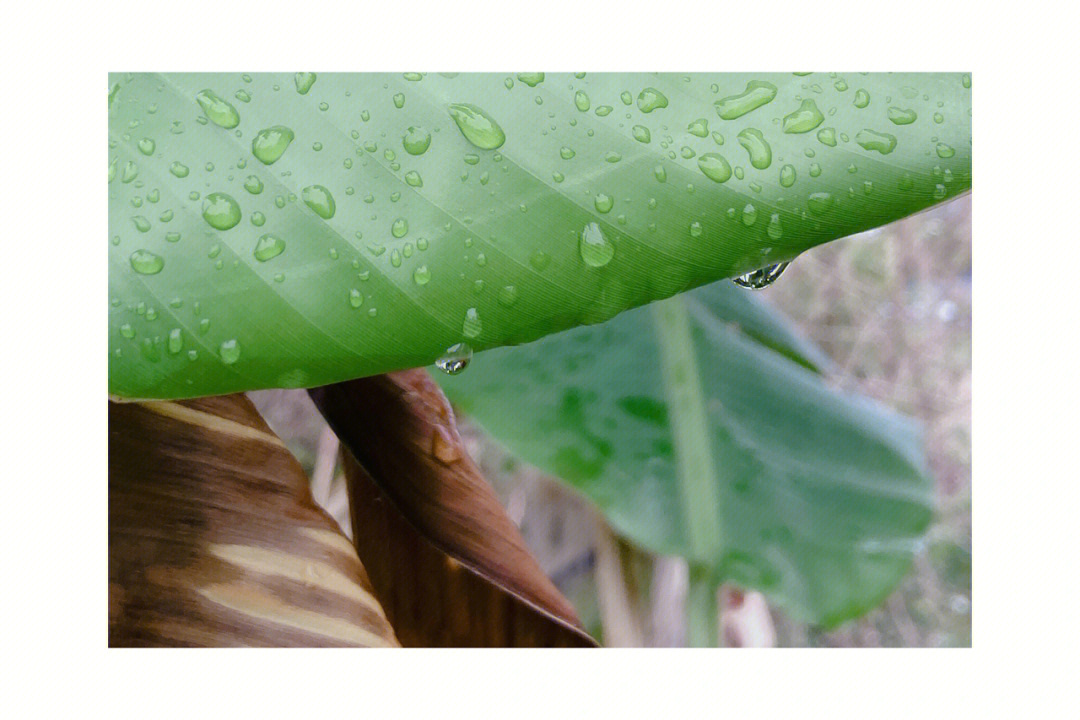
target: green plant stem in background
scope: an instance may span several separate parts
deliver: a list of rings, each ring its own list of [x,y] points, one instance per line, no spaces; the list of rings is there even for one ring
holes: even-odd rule
[[[683,298],[677,296],[653,304],[653,317],[659,341],[661,372],[666,395],[677,464],[678,482],[686,523],[686,533],[693,558],[702,560],[715,559],[721,552],[720,502],[717,487],[714,481],[715,471],[708,435],[709,422],[704,403],[704,395],[698,371],[688,315]]]
[[[684,299],[677,295],[652,305],[652,316],[657,331],[661,369],[675,449],[679,492],[686,522],[686,531],[693,558],[714,560],[722,554],[722,536],[719,492],[715,477],[716,470],[709,442],[709,424],[702,385],[697,366],[690,322]],[[692,568],[687,600],[688,640],[692,646],[712,646],[716,644],[718,620],[717,585],[710,572]]]
[[[690,647],[716,647],[719,643],[719,619],[720,613],[718,601],[719,584],[714,573],[710,569],[691,565],[690,569],[686,603],[687,631],[686,644]]]

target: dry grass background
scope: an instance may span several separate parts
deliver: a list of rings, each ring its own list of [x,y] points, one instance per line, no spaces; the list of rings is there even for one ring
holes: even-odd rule
[[[937,484],[938,514],[909,576],[881,607],[828,633],[792,620],[766,604],[760,595],[725,587],[721,592],[724,643],[728,645],[829,646],[970,646],[971,634],[971,201],[968,196],[883,228],[816,248],[797,259],[775,285],[759,292],[823,348],[836,362],[835,384],[867,394],[925,423],[928,458]],[[494,486],[544,569],[576,606],[589,631],[609,646],[677,646],[685,643],[684,603],[688,585],[686,564],[677,558],[655,558],[615,536],[585,500],[556,481],[512,459],[463,419],[458,419],[470,452]],[[337,441],[303,391],[260,391],[250,396],[308,471],[314,495],[348,532],[347,502],[336,459]]]

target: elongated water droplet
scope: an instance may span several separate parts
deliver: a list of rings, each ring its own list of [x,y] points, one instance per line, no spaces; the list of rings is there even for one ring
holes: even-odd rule
[[[252,141],[252,153],[263,164],[269,165],[277,161],[283,154],[294,138],[294,132],[288,127],[281,125],[276,125],[259,131]]]
[[[917,113],[912,109],[904,109],[897,107],[890,107],[887,112],[889,120],[898,125],[906,125],[914,123],[917,118]]]
[[[150,222],[143,216],[134,216],[132,219],[134,225],[139,232],[148,232],[151,227]]]
[[[869,151],[876,151],[884,155],[892,152],[896,146],[897,142],[897,138],[891,134],[885,133],[881,133],[868,129],[863,129],[857,133],[855,139],[857,144]]]
[[[720,183],[726,182],[732,176],[732,170],[730,165],[726,159],[721,155],[716,153],[705,153],[698,158],[698,164],[699,168],[704,175],[715,182]]]
[[[306,95],[313,85],[317,78],[316,73],[310,72],[297,72],[294,77],[295,86],[298,93],[302,95]]]
[[[543,82],[545,78],[545,74],[541,72],[534,73],[518,73],[516,76],[519,81],[530,87],[534,87]]]
[[[125,164],[121,173],[121,183],[131,183],[138,176],[138,169],[136,164],[131,161],[127,161]]]
[[[772,101],[778,92],[776,86],[768,82],[762,81],[749,81],[743,93],[726,97],[714,103],[719,117],[725,120],[730,120],[738,118],[747,113]]]
[[[788,266],[789,262],[783,262],[764,267],[737,277],[733,278],[733,282],[738,286],[755,290],[767,287],[776,281]]]
[[[396,93],[393,97],[393,102],[396,108],[400,109],[403,108],[405,101],[405,97],[403,93]]]
[[[283,253],[285,249],[285,241],[278,237],[271,234],[263,234],[258,240],[254,252],[254,257],[261,262],[265,262]]]
[[[236,128],[240,121],[239,114],[233,105],[209,89],[205,89],[196,94],[196,100],[208,118],[217,125],[226,129]]]
[[[615,247],[604,235],[599,225],[594,222],[586,225],[580,236],[579,249],[583,262],[592,267],[602,267],[608,264],[615,254]]]
[[[815,215],[822,215],[834,205],[834,200],[831,194],[827,192],[817,192],[809,195],[807,203],[809,211]]]
[[[644,113],[650,113],[657,109],[666,108],[668,105],[668,99],[662,92],[655,88],[647,87],[640,92],[637,99],[637,105],[640,111]]]
[[[636,141],[647,144],[651,142],[651,133],[647,127],[640,125],[635,125],[632,129],[632,135]]]
[[[477,308],[473,307],[467,309],[464,318],[462,328],[462,334],[467,338],[474,339],[479,336],[482,330],[482,324]]]
[[[129,260],[132,267],[137,273],[148,275],[153,275],[161,272],[164,266],[164,261],[162,257],[147,250],[137,250],[131,254]]]
[[[219,347],[219,354],[223,364],[230,365],[235,363],[239,360],[241,352],[240,345],[236,339],[230,339],[222,342]]]
[[[419,173],[415,171],[409,171],[405,174],[404,178],[407,184],[412,187],[423,187],[423,180]]]
[[[392,235],[396,238],[403,238],[408,232],[408,221],[404,218],[398,218],[393,221],[391,228]]]
[[[169,353],[174,355],[180,353],[183,348],[183,339],[182,330],[179,328],[175,328],[170,331],[167,346]]]
[[[507,285],[500,288],[497,295],[498,302],[505,307],[511,307],[517,302],[518,292],[514,285]]]
[[[823,128],[817,132],[817,139],[823,144],[830,147],[835,147],[837,144],[836,132],[834,128]]]
[[[336,204],[332,195],[328,189],[320,185],[312,185],[302,189],[302,200],[310,209],[322,218],[327,220],[332,218],[336,211]]]
[[[790,187],[796,182],[796,169],[791,164],[786,164],[781,168],[780,177],[780,183],[782,187]]]
[[[471,347],[466,343],[458,343],[449,347],[435,362],[436,367],[448,375],[455,375],[465,370],[469,364],[471,360],[473,352]]]
[[[824,120],[824,116],[812,99],[805,99],[797,110],[786,116],[783,121],[783,132],[790,134],[805,133],[817,128]]]
[[[754,128],[746,128],[739,133],[737,137],[738,142],[747,150],[751,165],[758,169],[765,169],[770,166],[772,158],[771,148],[760,131]]]
[[[426,265],[421,265],[414,269],[413,278],[414,283],[421,286],[427,284],[431,277],[429,269]]]
[[[465,138],[472,144],[481,149],[492,150],[502,146],[506,139],[503,131],[496,121],[480,108],[474,105],[463,103],[449,105],[450,115]]]
[[[204,220],[213,228],[224,231],[236,226],[241,220],[241,210],[238,204],[232,197],[225,193],[215,192],[207,195],[203,202],[202,213]]]
[[[579,111],[584,112],[590,108],[590,100],[588,96],[585,92],[579,90],[575,93],[575,97],[574,99],[575,105]]]
[[[430,145],[431,141],[431,135],[428,131],[421,127],[412,126],[407,128],[406,132],[402,138],[402,143],[405,150],[411,155],[418,156],[426,152]]]
[[[363,304],[364,297],[362,292],[356,288],[350,289],[349,302],[350,306],[355,309],[360,308]]]
[[[782,237],[783,231],[780,219],[779,213],[773,213],[768,224],[766,229],[768,237],[773,240],[778,240]]]
[[[757,211],[753,204],[747,203],[743,209],[741,218],[744,225],[748,227],[752,226],[756,223],[757,217]]]
[[[863,89],[857,89],[853,102],[854,106],[861,109],[867,107],[870,102],[870,97],[867,91]]]
[[[704,117],[699,119],[695,120],[688,125],[687,132],[698,137],[704,138],[707,137],[709,133],[708,128],[708,121]]]
[[[176,160],[170,166],[170,172],[178,178],[185,178],[189,173],[189,168]]]

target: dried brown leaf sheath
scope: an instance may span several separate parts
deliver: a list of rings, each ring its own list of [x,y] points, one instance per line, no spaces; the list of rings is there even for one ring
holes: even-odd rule
[[[137,404],[109,404],[109,646],[386,646],[398,644],[353,547],[329,517],[312,502],[303,469],[242,394],[189,401]]]
[[[355,460],[346,458],[355,542],[378,595],[404,645],[485,646],[528,645],[591,646],[596,644],[583,629],[574,609],[543,572],[492,489],[464,450],[448,401],[423,369],[366,378],[311,390],[310,394]]]

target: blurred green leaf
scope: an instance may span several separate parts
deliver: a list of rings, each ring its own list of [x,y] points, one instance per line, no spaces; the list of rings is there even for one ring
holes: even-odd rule
[[[144,398],[188,397],[270,387],[314,386],[431,362],[449,346],[467,340],[476,350],[527,341],[570,327],[601,322],[628,308],[795,256],[809,247],[908,215],[970,188],[970,82],[958,74],[586,74],[311,74],[228,74],[110,75],[109,130],[109,388],[117,396]]]
[[[452,401],[519,457],[568,482],[594,501],[618,531],[653,552],[682,555],[724,580],[760,590],[797,618],[828,626],[864,613],[888,594],[906,572],[931,518],[932,485],[926,473],[919,426],[866,398],[837,392],[806,364],[822,364],[820,352],[788,328],[784,320],[748,292],[720,282],[649,307],[632,310],[600,326],[573,329],[522,347],[496,349],[479,355],[462,375],[438,377]],[[673,301],[682,302],[690,330],[688,347],[663,347],[672,317],[659,309]],[[694,401],[679,393],[698,384],[705,434],[698,442],[676,421]],[[720,551],[710,553],[690,536],[695,514],[718,518]],[[688,454],[703,457],[713,471],[689,502],[683,497]],[[674,388],[666,357],[674,353],[692,361],[697,377],[682,388]]]

